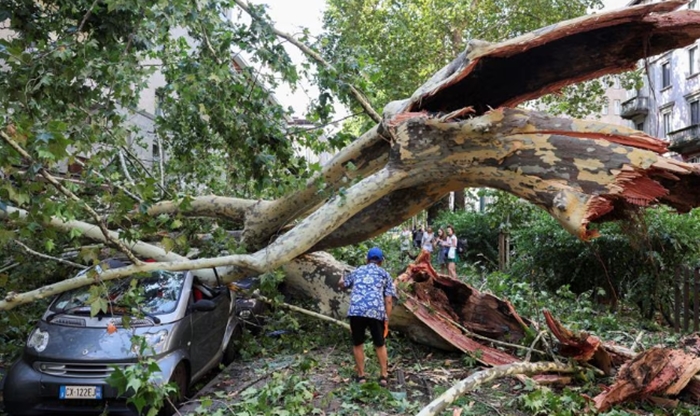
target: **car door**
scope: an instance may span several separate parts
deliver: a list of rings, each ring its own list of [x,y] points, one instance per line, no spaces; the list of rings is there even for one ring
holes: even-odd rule
[[[193,376],[214,364],[218,363],[222,349],[222,342],[230,314],[230,293],[226,287],[214,292],[214,296],[208,299],[215,303],[216,307],[211,311],[196,311],[191,309],[192,333],[192,341],[190,345],[190,358],[192,365],[192,372]]]

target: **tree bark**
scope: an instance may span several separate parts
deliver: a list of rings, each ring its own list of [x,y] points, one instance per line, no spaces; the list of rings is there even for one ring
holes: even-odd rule
[[[453,211],[456,212],[460,212],[465,210],[466,208],[466,191],[463,189],[455,191],[454,192],[454,202]]]
[[[700,357],[685,352],[677,349],[673,350],[665,348],[651,348],[637,356],[621,368],[613,385],[593,399],[597,410],[604,413],[614,405],[630,399],[643,399],[656,394],[673,395],[680,393],[700,369]]]

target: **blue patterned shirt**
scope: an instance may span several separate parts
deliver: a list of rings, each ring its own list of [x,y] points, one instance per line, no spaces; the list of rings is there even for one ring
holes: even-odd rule
[[[356,316],[374,318],[382,321],[386,320],[386,314],[384,298],[390,296],[395,297],[396,293],[392,278],[384,269],[374,263],[369,263],[359,267],[346,277],[344,281],[345,287],[352,287],[350,305],[347,316]]]

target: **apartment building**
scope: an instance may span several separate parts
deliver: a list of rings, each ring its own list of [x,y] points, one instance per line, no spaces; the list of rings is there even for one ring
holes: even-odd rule
[[[585,118],[611,124],[626,125],[626,121],[622,117],[622,104],[627,98],[627,91],[621,86],[620,79],[616,76],[612,76],[613,84],[605,90],[605,94],[607,102],[602,108],[600,112],[587,117]]]
[[[622,103],[621,116],[627,120],[629,126],[649,134],[669,141],[669,149],[676,154],[678,158],[691,163],[700,163],[700,40],[686,47],[670,51],[644,60],[639,63],[644,72],[644,84],[641,89],[628,92],[627,100]],[[692,0],[685,7],[692,10],[700,10],[700,0]],[[654,2],[649,0],[631,0],[628,6],[640,5]]]

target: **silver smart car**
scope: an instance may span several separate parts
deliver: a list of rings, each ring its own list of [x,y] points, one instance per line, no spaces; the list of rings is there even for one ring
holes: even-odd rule
[[[117,367],[128,367],[137,361],[137,350],[132,344],[132,336],[137,335],[145,337],[160,368],[159,382],[175,382],[183,398],[189,386],[222,361],[231,362],[236,353],[234,340],[241,335],[242,326],[236,315],[236,295],[227,286],[207,287],[201,284],[192,272],[156,271],[145,277],[104,282],[98,289],[86,287],[63,293],[54,299],[29,337],[23,355],[8,371],[4,385],[5,411],[13,415],[83,414],[99,413],[108,408],[109,414],[133,414],[124,397],[119,397],[116,389],[107,384],[105,380]],[[92,316],[90,304],[97,290],[101,289],[109,311]],[[137,296],[137,310],[124,302],[127,296]],[[101,267],[123,267],[124,263],[112,260]]]

